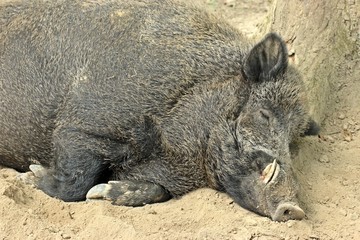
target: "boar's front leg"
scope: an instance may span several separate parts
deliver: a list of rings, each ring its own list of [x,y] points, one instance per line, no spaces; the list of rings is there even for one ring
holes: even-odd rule
[[[161,186],[157,184],[149,182],[144,181],[128,180],[122,180],[120,181],[109,181],[108,184],[99,184],[90,189],[90,190],[87,194],[86,198],[90,200],[103,199],[112,201],[112,203],[116,205],[129,206],[134,206],[132,207],[141,206],[148,204],[162,202],[169,200],[171,197],[169,193]]]
[[[53,163],[49,169],[42,170],[34,175],[37,177],[34,184],[50,196],[59,198],[65,201],[76,201],[85,199],[87,191],[96,184],[97,184],[101,174],[107,166],[103,163],[101,151],[98,150],[106,144],[99,138],[80,131],[76,129],[67,128],[55,131],[53,141],[54,145],[53,156]]]

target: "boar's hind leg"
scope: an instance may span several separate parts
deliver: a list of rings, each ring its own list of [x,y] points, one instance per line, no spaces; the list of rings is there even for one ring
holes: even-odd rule
[[[87,192],[90,188],[97,184],[102,172],[106,169],[107,165],[103,162],[100,149],[104,145],[103,140],[82,132],[75,129],[62,129],[55,134],[53,139],[54,147],[54,159],[51,168],[45,169],[35,181],[35,185],[50,196],[59,198],[65,201],[75,201],[84,200]]]
[[[130,180],[122,180],[120,181],[111,181],[107,184],[99,184],[93,187],[87,194],[87,199],[91,200],[96,199],[100,199],[111,200],[113,204],[117,205],[128,206],[134,206],[132,207],[141,206],[148,204],[162,202],[169,200],[171,197],[169,193],[161,186],[150,182]]]

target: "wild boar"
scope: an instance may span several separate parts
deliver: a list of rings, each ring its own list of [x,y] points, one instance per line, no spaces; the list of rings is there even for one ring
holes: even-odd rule
[[[77,201],[85,199],[111,199],[115,204],[137,206],[180,196],[197,188],[208,187],[226,192],[242,207],[278,221],[304,218],[304,212],[296,203],[297,184],[292,168],[289,144],[300,135],[317,134],[317,126],[308,115],[305,93],[301,79],[296,70],[289,66],[286,45],[279,35],[271,32],[254,45],[237,30],[224,21],[190,4],[169,0],[114,0],[110,1],[92,0],[31,1],[21,0],[11,3],[1,4],[0,12],[0,164],[22,171],[33,170],[35,185],[49,195],[67,201]]]

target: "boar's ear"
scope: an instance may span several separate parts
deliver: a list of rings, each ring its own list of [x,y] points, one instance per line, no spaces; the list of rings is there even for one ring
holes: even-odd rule
[[[284,72],[286,70],[288,63],[288,56],[287,49],[285,43],[280,36],[274,33],[268,33],[264,39],[253,47],[245,58],[243,69],[243,72],[248,80],[257,82],[259,81],[270,80],[274,78],[279,74]]]
[[[308,124],[307,128],[304,133],[305,136],[316,135],[318,135],[320,131],[320,126],[312,119],[311,118]]]

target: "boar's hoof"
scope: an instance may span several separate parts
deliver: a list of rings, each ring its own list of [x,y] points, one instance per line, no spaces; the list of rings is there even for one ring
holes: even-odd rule
[[[23,173],[19,173],[17,177],[17,179],[18,179],[23,182],[30,185],[36,185],[36,179],[39,178],[43,177],[46,173],[46,169],[40,165],[38,165],[34,164],[29,166],[30,171]]]
[[[35,176],[35,177],[40,178],[46,175],[46,169],[40,165],[33,164],[29,166],[29,168],[31,171]]]
[[[131,206],[135,207],[153,203],[163,202],[171,198],[170,194],[161,186],[150,182],[138,181],[122,180],[120,181],[109,181],[108,184],[100,184],[96,185],[89,190],[86,196],[87,200],[97,200],[99,199],[110,200],[114,205]]]
[[[305,217],[305,213],[304,212],[300,207],[293,203],[281,203],[277,208],[274,215],[272,217],[273,220],[276,221],[281,221],[296,220],[300,220],[304,218]]]

